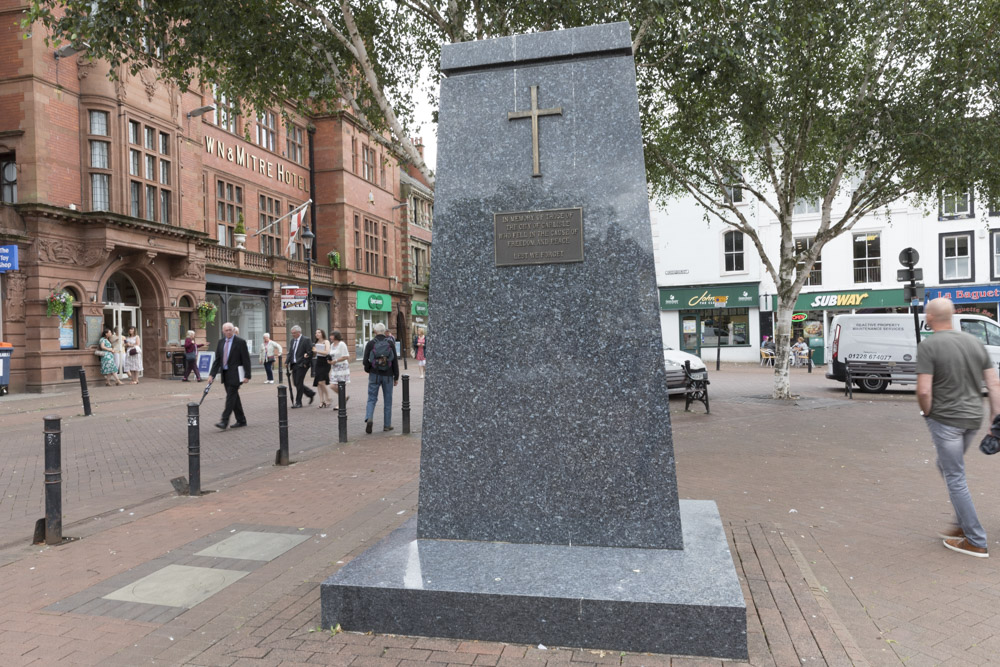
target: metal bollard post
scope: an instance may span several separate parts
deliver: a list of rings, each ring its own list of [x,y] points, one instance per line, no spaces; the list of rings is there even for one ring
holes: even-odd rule
[[[282,359],[280,355],[277,356],[278,374],[278,384],[281,385],[283,384],[283,376]]]
[[[715,370],[718,371],[720,370],[721,352],[721,340],[717,338],[717,346],[716,344],[717,351],[716,366]]]
[[[79,377],[81,388],[82,399],[85,416],[92,416],[92,412],[88,387],[86,377],[85,369],[80,368],[79,373]]]
[[[338,419],[339,443],[347,443],[347,435],[346,386],[346,382],[342,380],[338,382]]]
[[[811,359],[812,356],[811,351],[811,349],[808,357],[807,360],[808,373],[812,373],[813,365]]]
[[[402,434],[410,434],[410,417],[409,376],[408,374],[402,374]]]
[[[199,404],[195,402],[189,402],[187,415],[188,427],[189,484],[189,496],[201,496],[200,475],[200,449]]]
[[[282,383],[277,388],[278,392],[279,442],[279,448],[276,453],[275,460],[275,465],[286,466],[289,464],[288,418],[287,395],[287,389]]]
[[[50,545],[56,545],[62,543],[62,504],[61,481],[61,418],[57,415],[49,415],[44,418],[45,502],[45,544]]]

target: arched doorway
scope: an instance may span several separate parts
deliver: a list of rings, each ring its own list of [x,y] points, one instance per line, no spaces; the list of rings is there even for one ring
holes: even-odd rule
[[[104,304],[104,326],[111,328],[115,334],[123,336],[127,334],[129,327],[135,327],[138,335],[142,337],[141,297],[135,283],[125,274],[121,272],[116,272],[107,280],[102,297]]]

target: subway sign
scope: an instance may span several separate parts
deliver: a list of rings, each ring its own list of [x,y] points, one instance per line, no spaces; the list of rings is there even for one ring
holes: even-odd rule
[[[858,291],[849,292],[801,293],[795,303],[794,308],[796,312],[812,310],[870,308],[903,307],[907,305],[904,301],[902,289]]]

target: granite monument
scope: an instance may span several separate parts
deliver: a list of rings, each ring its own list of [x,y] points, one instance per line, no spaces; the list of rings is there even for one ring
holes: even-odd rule
[[[425,392],[418,516],[325,581],[322,587],[323,626],[354,630],[739,658],[746,658],[745,605],[715,503],[678,500],[637,97],[629,25],[620,23],[443,46],[434,247],[433,333]]]

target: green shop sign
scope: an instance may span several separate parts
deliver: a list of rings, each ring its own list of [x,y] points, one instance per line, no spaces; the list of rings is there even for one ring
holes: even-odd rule
[[[897,307],[905,307],[902,288],[888,290],[858,290],[843,292],[823,292],[800,294],[793,309],[799,311],[808,310],[857,309]],[[775,296],[775,308],[777,308]]]
[[[357,309],[362,310],[392,312],[391,300],[391,296],[383,294],[361,291],[357,291]]]
[[[426,317],[428,314],[428,306],[427,302],[417,301],[413,301],[411,307],[411,314],[417,316],[422,316]]]
[[[759,308],[759,292],[757,284],[729,284],[710,286],[670,288],[659,288],[660,310],[708,309],[719,308]]]

